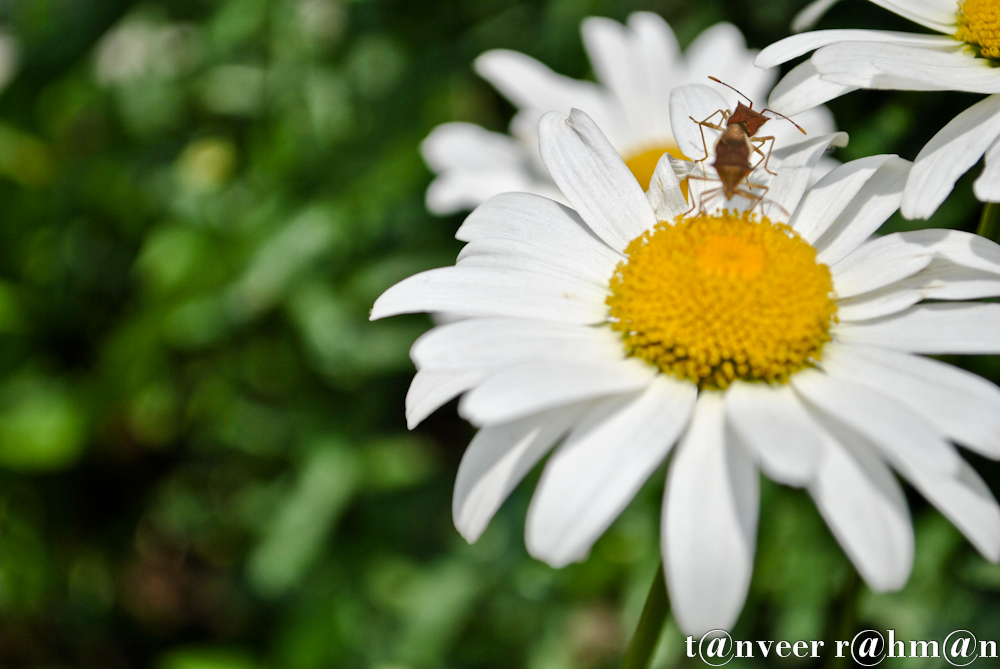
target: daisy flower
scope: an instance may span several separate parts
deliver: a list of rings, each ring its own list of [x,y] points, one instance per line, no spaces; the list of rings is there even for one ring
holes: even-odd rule
[[[935,91],[951,90],[987,94],[985,98],[958,115],[936,134],[918,154],[906,186],[900,209],[906,218],[928,218],[948,196],[958,178],[985,155],[985,168],[973,187],[979,201],[1000,202],[1000,7],[996,0],[870,0],[875,3],[939,34],[921,34],[868,30],[830,30],[810,32],[786,38],[764,49],[755,60],[758,67],[769,68],[815,50],[811,58],[788,73],[772,91],[769,106],[782,113],[794,114],[859,88]]]
[[[873,156],[841,165],[809,188],[809,173],[829,145],[846,139],[839,132],[773,150],[767,201],[756,206],[708,199],[691,211],[667,158],[660,160],[646,194],[591,117],[575,110],[543,115],[539,128],[541,156],[571,208],[536,195],[511,192],[494,197],[469,214],[456,236],[467,243],[454,266],[431,270],[397,283],[375,302],[371,319],[422,311],[461,315],[461,320],[433,328],[416,342],[411,353],[418,370],[406,400],[410,427],[460,393],[459,413],[480,428],[459,465],[453,500],[454,523],[466,540],[475,541],[513,488],[551,450],[528,511],[525,542],[530,553],[556,568],[581,559],[671,452],[662,511],[662,554],[670,597],[677,622],[688,635],[732,626],[743,606],[753,569],[761,471],[782,484],[807,487],[831,530],[869,585],[878,592],[902,587],[912,567],[914,538],[906,498],[893,470],[921,491],[991,560],[1000,559],[1000,511],[989,490],[951,442],[992,458],[1000,457],[1000,389],[975,375],[918,354],[1000,352],[1000,304],[948,301],[1000,295],[1000,247],[984,238],[952,230],[926,230],[871,237],[897,207],[911,163],[893,156]],[[725,102],[712,89],[696,84],[676,90],[670,104],[679,145],[685,153],[701,145],[699,126],[682,120]],[[696,203],[715,185],[694,180],[690,192]]]
[[[435,128],[420,147],[426,163],[438,175],[427,189],[426,205],[435,214],[448,214],[470,209],[501,192],[516,191],[533,193],[566,202],[543,165],[537,146],[538,119],[547,111],[581,109],[597,122],[643,188],[647,188],[656,163],[664,153],[683,158],[670,123],[668,104],[671,90],[686,83],[705,83],[709,75],[738,86],[751,100],[763,100],[776,78],[776,71],[762,71],[752,66],[757,50],[748,50],[741,32],[731,24],[719,23],[702,32],[682,55],[670,26],[660,16],[646,12],[631,13],[626,26],[607,18],[589,17],[581,25],[582,38],[598,83],[576,80],[555,73],[543,64],[523,54],[507,50],[492,50],[476,58],[475,70],[519,109],[510,125],[510,135],[491,132],[471,123],[446,123]],[[833,117],[826,108],[817,108],[796,119],[812,133],[822,134],[834,131]],[[775,132],[783,138],[793,136],[794,129],[778,127]],[[735,106],[736,93],[723,91],[728,106]],[[826,158],[826,170],[837,163]]]

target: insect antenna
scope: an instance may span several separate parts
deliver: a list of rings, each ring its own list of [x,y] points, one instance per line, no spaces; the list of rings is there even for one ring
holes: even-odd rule
[[[760,113],[769,112],[778,116],[785,120],[789,121],[791,123],[804,134],[808,133],[800,126],[788,117],[784,115],[773,110],[768,109],[764,108]]]
[[[750,103],[749,105],[752,110],[753,101],[750,98],[734,87],[720,80],[713,76],[709,75],[709,79],[713,81],[729,88],[734,91],[745,99]]]

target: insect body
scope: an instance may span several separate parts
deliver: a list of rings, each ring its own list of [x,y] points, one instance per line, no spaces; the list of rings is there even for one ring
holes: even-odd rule
[[[766,192],[768,186],[748,181],[749,176],[759,165],[770,174],[775,174],[768,169],[768,163],[775,140],[774,136],[757,137],[756,133],[770,118],[764,115],[763,111],[769,111],[789,121],[805,134],[805,130],[786,117],[771,110],[765,109],[759,112],[752,108],[752,101],[737,90],[712,76],[708,78],[730,88],[748,100],[748,106],[739,101],[735,111],[720,109],[701,121],[691,118],[701,129],[705,156],[700,163],[709,157],[704,131],[706,127],[723,132],[715,145],[715,160],[713,165],[721,182],[721,188],[705,191],[702,195],[703,199],[721,193],[728,199],[740,195],[753,201],[755,205],[763,200],[763,195],[752,192],[753,187]],[[751,153],[757,153],[760,157],[755,163],[751,164]],[[716,115],[721,115],[721,123],[711,122]],[[772,142],[766,153],[762,149],[768,141]],[[702,180],[713,180],[706,177],[689,177]]]

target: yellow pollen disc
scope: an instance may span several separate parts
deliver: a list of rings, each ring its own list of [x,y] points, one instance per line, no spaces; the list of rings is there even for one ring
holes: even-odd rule
[[[620,263],[609,283],[612,295],[608,297],[612,328],[622,333],[628,354],[658,367],[662,372],[693,381],[703,388],[724,389],[736,379],[783,383],[795,372],[819,360],[836,314],[831,275],[826,265],[817,263],[815,250],[789,227],[749,213],[738,215],[725,212],[662,223],[631,242],[626,251],[627,260]]]
[[[958,19],[958,30],[956,34],[956,38],[977,47],[981,55],[986,58],[995,60],[1000,58],[1000,4],[995,0],[959,0]]]
[[[676,158],[688,160],[674,143],[660,146],[656,146],[640,152],[625,157],[625,162],[644,190],[648,190],[650,182],[658,162],[664,153],[668,153]]]

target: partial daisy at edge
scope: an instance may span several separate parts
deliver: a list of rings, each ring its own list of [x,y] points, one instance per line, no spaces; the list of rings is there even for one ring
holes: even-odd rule
[[[788,37],[762,50],[755,60],[758,67],[771,68],[812,52],[811,57],[791,70],[773,89],[768,105],[780,113],[796,114],[860,88],[923,91],[963,91],[987,96],[951,120],[918,153],[903,195],[900,212],[908,219],[928,219],[952,191],[958,178],[985,157],[985,167],[974,184],[974,194],[982,202],[1000,202],[1000,7],[995,0],[869,0],[937,34],[911,33],[856,29],[818,30]]]
[[[656,13],[636,12],[629,16],[626,26],[608,18],[590,17],[581,22],[581,36],[598,83],[573,79],[556,73],[540,62],[522,53],[506,50],[491,50],[476,58],[475,69],[518,109],[510,125],[510,134],[492,132],[472,123],[454,122],[436,126],[422,144],[421,151],[427,165],[437,175],[426,191],[426,205],[432,213],[443,215],[471,209],[501,192],[529,192],[567,203],[544,166],[538,150],[537,125],[543,113],[552,110],[568,113],[573,107],[582,110],[595,120],[645,190],[659,159],[666,151],[677,158],[700,159],[704,154],[682,155],[671,126],[669,108],[670,91],[687,83],[707,83],[711,75],[739,89],[759,108],[777,77],[777,70],[763,71],[752,66],[757,50],[749,50],[739,29],[728,23],[719,23],[703,31],[682,54],[670,25]],[[812,109],[795,119],[811,134],[826,134],[836,130],[832,114],[824,107]],[[775,127],[768,125],[767,133],[776,135],[778,145],[799,139],[794,127]],[[739,95],[719,86],[728,108],[734,108]],[[831,158],[825,158],[818,167],[815,179],[838,164]]]
[[[459,466],[452,503],[455,526],[469,542],[477,540],[507,496],[549,452],[528,511],[524,537],[530,554],[556,568],[586,558],[591,547],[669,455],[660,531],[665,574],[675,620],[687,635],[733,626],[743,606],[753,570],[759,503],[759,472],[784,485],[806,488],[829,527],[867,584],[875,591],[892,591],[906,584],[914,557],[914,534],[900,475],[944,514],[988,560],[1000,560],[1000,510],[988,488],[955,446],[1000,459],[1000,389],[983,378],[925,355],[1000,353],[1000,304],[974,301],[1000,295],[1000,245],[953,229],[873,235],[898,206],[911,163],[892,155],[872,156],[841,165],[810,187],[808,175],[829,146],[847,141],[843,132],[814,137],[773,150],[767,199],[750,210],[744,197],[723,201],[707,197],[715,183],[694,181],[689,195],[703,208],[690,209],[667,157],[661,159],[646,193],[592,119],[578,110],[543,115],[539,127],[541,157],[570,207],[531,193],[505,193],[490,199],[469,215],[455,236],[467,243],[454,265],[417,274],[388,289],[374,304],[371,319],[416,312],[444,312],[461,318],[423,334],[410,351],[417,370],[405,403],[410,428],[460,394],[459,414],[479,428]],[[679,146],[685,151],[702,142],[696,124],[681,120],[725,101],[706,85],[688,85],[673,92],[671,107]]]

